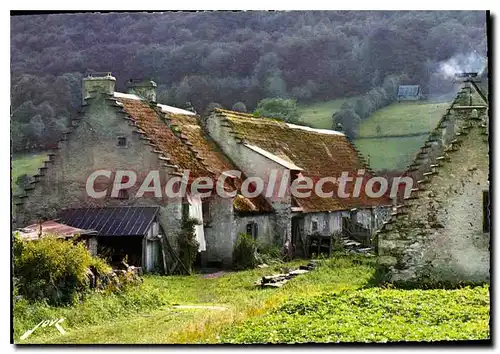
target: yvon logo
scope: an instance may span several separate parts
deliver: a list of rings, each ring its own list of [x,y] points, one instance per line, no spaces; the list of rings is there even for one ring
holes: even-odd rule
[[[36,326],[29,330],[24,333],[20,338],[20,340],[24,340],[28,338],[37,328],[42,327],[40,328],[54,326],[62,335],[66,334],[66,331],[62,328],[60,324],[64,321],[64,317],[59,319],[42,321],[36,325]]]

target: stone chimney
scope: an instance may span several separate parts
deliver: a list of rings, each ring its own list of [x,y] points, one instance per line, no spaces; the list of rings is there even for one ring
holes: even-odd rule
[[[138,96],[142,99],[149,101],[156,102],[156,91],[157,85],[154,81],[150,80],[139,80],[131,79],[128,83],[128,88],[127,92],[130,94],[134,94]]]
[[[91,73],[86,76],[83,80],[82,89],[82,103],[85,103],[85,99],[91,97],[97,93],[102,93],[110,95],[114,95],[116,79],[111,74],[111,72],[107,72],[105,73]]]

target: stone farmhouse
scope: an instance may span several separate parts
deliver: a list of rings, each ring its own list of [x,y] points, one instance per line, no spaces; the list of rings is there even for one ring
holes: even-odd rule
[[[418,153],[408,172],[417,182],[410,196],[399,205],[396,211],[377,233],[379,261],[388,271],[388,280],[394,282],[411,282],[426,283],[447,282],[451,283],[488,281],[490,265],[489,250],[490,241],[489,228],[489,156],[488,133],[488,102],[472,80],[467,82]]]
[[[50,220],[89,231],[88,246],[94,254],[103,246],[120,250],[120,256],[127,255],[129,262],[148,271],[162,269],[168,272],[172,263],[171,256],[176,253],[177,239],[184,217],[193,216],[202,222],[196,230],[202,264],[230,265],[236,239],[240,233],[250,234],[260,243],[282,246],[288,241],[300,255],[309,234],[329,235],[343,231],[343,221],[361,225],[370,230],[376,229],[385,219],[390,200],[384,196],[372,200],[362,193],[359,198],[320,198],[314,195],[308,198],[292,198],[289,192],[291,181],[305,175],[315,178],[338,176],[342,170],[355,174],[360,169],[365,169],[367,178],[373,175],[356,149],[342,133],[297,126],[266,118],[257,118],[247,114],[218,109],[207,117],[200,117],[194,112],[156,103],[156,84],[152,81],[130,82],[128,93],[115,92],[115,78],[110,73],[85,77],[83,81],[82,109],[31,184],[15,201],[17,228]],[[163,185],[181,177],[186,170],[190,172],[189,185],[197,176],[215,180],[224,176],[223,189],[235,195],[228,198],[213,193],[203,198],[188,195],[172,198],[148,193],[138,196],[139,183],[119,191],[117,198],[112,196],[113,178],[121,170],[134,170],[140,180],[144,180],[149,171],[158,171]],[[290,176],[285,197],[279,198],[263,193],[250,197],[243,196],[240,189],[248,176],[259,176],[268,184],[273,170],[282,176]],[[113,175],[100,175],[94,182],[94,187],[103,197],[97,198],[88,194],[88,177],[99,170],[113,171]],[[121,183],[127,183],[129,178],[123,175]]]

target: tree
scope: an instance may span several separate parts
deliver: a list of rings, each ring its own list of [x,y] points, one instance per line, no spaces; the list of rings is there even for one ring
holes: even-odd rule
[[[246,106],[243,102],[239,101],[232,106],[232,110],[234,111],[241,112],[247,112],[247,110]]]
[[[271,118],[276,118],[292,123],[297,123],[299,116],[296,101],[291,99],[275,98],[267,98],[260,101],[254,113],[259,116]]]
[[[352,138],[356,137],[359,124],[361,121],[360,117],[352,110],[348,109],[344,109],[337,112],[332,116],[333,122],[332,128],[335,129],[339,122],[342,126],[346,135]]]

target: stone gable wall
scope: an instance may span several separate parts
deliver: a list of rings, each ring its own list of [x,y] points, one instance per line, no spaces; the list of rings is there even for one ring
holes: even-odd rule
[[[378,233],[378,250],[380,264],[386,266],[389,271],[388,280],[395,282],[415,281],[420,282],[481,282],[489,280],[489,233],[483,233],[483,192],[489,188],[489,168],[487,134],[485,124],[485,112],[474,119],[471,110],[458,110],[451,109],[441,123],[437,141],[433,141],[429,153],[423,161],[425,166],[414,171],[418,184],[404,204],[398,206],[397,211]],[[465,97],[462,91],[453,105],[463,105]]]

